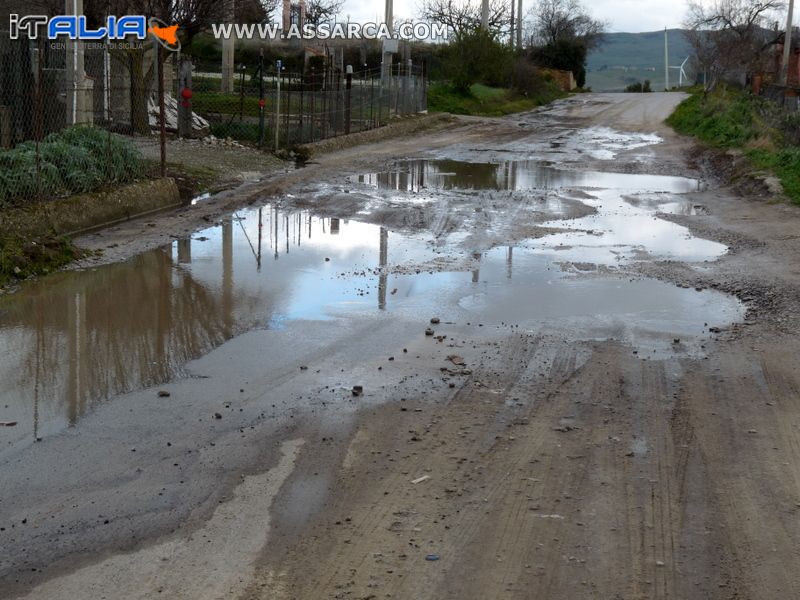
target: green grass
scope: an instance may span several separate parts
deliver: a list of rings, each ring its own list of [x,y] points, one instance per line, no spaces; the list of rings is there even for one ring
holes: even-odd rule
[[[785,114],[775,105],[766,100],[735,90],[721,88],[706,96],[697,91],[680,105],[666,122],[680,133],[696,137],[710,146],[723,149],[741,149],[755,168],[772,172],[779,178],[787,195],[793,202],[800,204],[800,148],[791,141],[797,134],[791,135],[794,125],[789,125],[792,117]]]
[[[30,276],[46,274],[55,270],[75,259],[78,255],[78,251],[68,240],[60,239],[43,239],[35,240],[7,234],[0,237],[0,287],[14,281],[24,279]]]
[[[800,204],[800,148],[796,147],[780,150],[776,152],[757,149],[751,149],[747,153],[754,165],[762,169],[771,171],[777,175],[783,186],[785,192],[796,204]]]
[[[220,92],[194,92],[192,98],[192,109],[199,114],[212,113],[235,115],[239,115],[241,109],[243,116],[258,117],[260,109],[259,105],[259,101],[258,97],[245,95],[242,100],[238,94],[227,94]]]
[[[495,88],[479,84],[472,85],[468,94],[461,93],[447,84],[431,84],[428,89],[428,108],[430,112],[448,112],[452,114],[483,116],[501,116],[526,111],[548,103],[564,95],[551,85],[547,85],[540,94],[534,97],[524,97],[506,88]]]

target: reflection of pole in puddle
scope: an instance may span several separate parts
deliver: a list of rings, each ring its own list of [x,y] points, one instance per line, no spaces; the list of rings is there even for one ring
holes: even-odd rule
[[[303,217],[303,213],[297,213],[296,222],[297,220],[297,246],[299,247],[301,244],[301,240],[303,225],[302,221]]]
[[[308,226],[308,239],[312,239],[312,221],[313,221],[311,213],[309,212],[310,213],[305,213],[307,214]]]
[[[222,307],[225,339],[229,339],[232,334],[233,288],[233,224],[231,220],[223,222],[222,229],[222,263],[223,268],[222,283]]]
[[[83,410],[81,397],[82,397],[81,389],[83,384],[83,370],[82,366],[83,358],[83,339],[82,330],[84,326],[84,303],[80,292],[73,294],[73,306],[71,307],[68,326],[69,332],[69,378],[67,386],[67,400],[68,404],[67,415],[69,425],[74,426]]]
[[[378,308],[383,311],[386,307],[386,297],[388,278],[387,270],[388,254],[388,231],[385,227],[381,227],[379,241],[379,269],[380,267],[378,294]]]
[[[45,359],[45,339],[44,327],[41,315],[37,315],[36,324],[36,362],[35,373],[34,396],[33,429],[33,437],[34,441],[38,439],[39,413],[39,393],[41,381],[42,369],[42,364]]]
[[[507,250],[506,264],[507,272],[507,278],[510,279],[512,278],[513,262],[513,247],[508,247]]]
[[[290,253],[289,252],[290,240],[290,228],[289,217],[288,212],[285,216],[284,220],[285,232],[286,254]]]
[[[274,239],[274,257],[276,260],[279,258],[278,243],[278,211],[276,206],[273,211],[273,217]]]
[[[257,269],[259,272],[261,267],[262,247],[262,233],[263,223],[262,214],[263,208],[259,208],[258,213],[258,230],[257,253]]]
[[[480,268],[478,265],[478,268],[472,271],[472,283],[478,283],[480,275]],[[480,252],[476,252],[472,254],[473,259],[480,265],[480,263],[482,256]]]
[[[178,264],[188,264],[192,262],[191,255],[191,238],[177,240]]]
[[[340,231],[340,219],[336,218],[331,218],[330,221],[330,231],[331,235],[338,235]]]
[[[158,267],[155,272],[158,282],[156,298],[158,307],[156,317],[155,356],[155,362],[159,376],[169,375],[168,345],[171,339],[172,323],[172,272],[169,266],[171,258],[163,254],[158,254]]]

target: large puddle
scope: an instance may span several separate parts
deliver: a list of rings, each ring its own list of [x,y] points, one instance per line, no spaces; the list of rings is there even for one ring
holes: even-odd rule
[[[360,177],[361,184],[403,191],[418,189],[584,189],[583,201],[597,208],[596,215],[551,224],[566,231],[489,250],[450,247],[448,267],[428,268],[442,252],[430,233],[403,234],[365,223],[315,216],[306,211],[284,212],[268,206],[242,212],[224,223],[126,262],[82,272],[60,273],[24,286],[20,292],[0,299],[0,406],[3,420],[19,421],[17,427],[4,430],[2,444],[45,436],[72,425],[96,403],[119,393],[168,381],[188,362],[248,328],[284,328],[295,320],[325,320],[339,317],[387,314],[415,321],[434,312],[456,322],[479,322],[487,326],[512,323],[530,329],[567,331],[579,338],[618,338],[649,351],[669,352],[673,336],[703,339],[710,327],[727,325],[743,316],[741,303],[716,291],[684,289],[658,281],[617,276],[600,266],[639,258],[644,254],[710,261],[725,252],[724,246],[692,238],[685,229],[654,216],[663,208],[672,212],[692,210],[679,195],[697,188],[698,183],[690,179],[561,171],[528,163],[487,164],[411,161],[390,172]]]

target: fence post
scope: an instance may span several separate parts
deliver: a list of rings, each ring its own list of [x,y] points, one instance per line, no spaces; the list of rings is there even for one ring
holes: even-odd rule
[[[258,73],[259,71],[259,137],[258,146],[263,147],[265,131],[265,106],[263,78],[264,59],[263,58],[263,45],[260,50]]]
[[[34,92],[35,96],[35,110],[34,133],[35,141],[36,161],[37,195],[42,196],[41,166],[40,144],[43,137],[43,105],[42,101],[43,69],[42,63],[43,57],[43,45],[40,39],[37,42],[37,52],[36,56],[37,70]]]
[[[156,56],[158,75],[158,91],[159,113],[160,145],[160,174],[162,178],[166,176],[166,138],[165,115],[165,101],[164,78],[164,72],[162,52],[162,47],[159,43],[157,46],[157,52]]]
[[[192,107],[191,103],[192,91],[192,66],[191,59],[181,55],[179,70],[179,91],[180,99],[178,105],[178,137],[192,137]]]
[[[351,131],[351,100],[352,94],[351,90],[352,86],[353,69],[352,65],[347,65],[346,70],[346,80],[345,103],[345,134],[349,134]]]
[[[275,152],[277,152],[279,148],[279,139],[280,117],[280,109],[281,75],[282,62],[279,58],[276,63],[277,67],[277,89],[275,107],[275,138],[274,142],[275,148]]]
[[[406,62],[406,66],[405,73],[403,77],[403,89],[402,94],[403,98],[402,103],[402,114],[408,114],[410,111],[409,87],[411,83],[412,67],[412,61],[409,57]]]

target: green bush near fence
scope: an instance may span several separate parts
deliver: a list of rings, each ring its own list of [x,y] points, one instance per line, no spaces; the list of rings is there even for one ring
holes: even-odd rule
[[[125,183],[142,176],[144,165],[141,156],[131,142],[122,137],[91,126],[77,126],[46,136],[37,146],[35,142],[26,142],[13,149],[0,151],[0,206],[18,205],[35,200],[91,191],[110,183]]]

